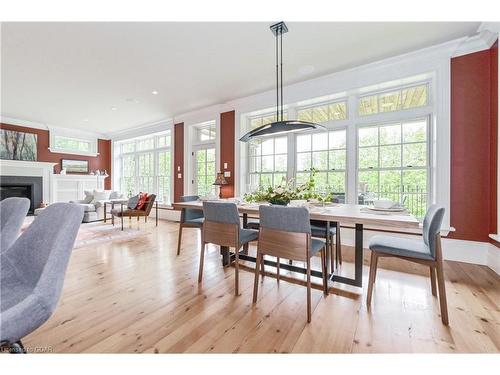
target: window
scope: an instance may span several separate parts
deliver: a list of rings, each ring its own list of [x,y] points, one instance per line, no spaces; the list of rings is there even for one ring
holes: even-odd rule
[[[347,103],[344,101],[340,102],[325,104],[308,108],[300,109],[297,112],[297,116],[298,120],[319,123],[338,120],[342,120],[347,119]]]
[[[249,155],[250,187],[254,190],[260,187],[276,186],[281,184],[287,177],[287,136],[279,136],[279,137],[256,139],[249,142]]]
[[[321,192],[332,192],[341,200],[345,200],[346,172],[346,160],[347,156],[346,139],[346,129],[334,130],[327,133],[322,132],[311,134],[298,134],[296,138],[296,148],[297,152],[296,161],[296,182],[299,184],[306,182],[310,176],[312,167],[317,171],[315,178],[316,191]]]
[[[88,141],[74,139],[61,136],[55,136],[55,148],[63,150],[73,151],[77,152],[79,151],[90,152],[90,142]]]
[[[385,198],[397,201],[404,201],[409,210],[418,217],[424,217],[427,205],[428,186],[428,118],[370,126],[358,127],[358,176],[359,204],[369,204],[375,198]]]
[[[361,97],[359,101],[359,115],[363,116],[387,112],[391,112],[425,106],[428,102],[428,84],[396,90],[379,94]]]
[[[131,196],[141,192],[153,193],[157,195],[157,201],[169,204],[171,200],[171,135],[169,131],[146,137],[118,142],[116,144],[119,150],[119,157],[121,162],[120,184],[120,190],[127,195]]]
[[[297,185],[307,181],[315,169],[315,191],[321,195],[332,193],[339,201],[354,204],[371,204],[374,199],[385,198],[403,202],[414,215],[420,218],[424,216],[428,202],[432,201],[433,188],[436,175],[431,157],[432,128],[431,121],[435,116],[431,94],[432,81],[422,81],[423,76],[404,78],[405,85],[393,86],[403,81],[381,83],[374,86],[344,91],[345,95],[336,93],[296,104],[287,104],[288,117],[322,124],[328,131],[308,131],[274,135],[249,141],[242,153],[246,158],[247,164],[241,180],[242,192],[254,191],[260,187],[277,186],[285,179],[294,178]],[[274,121],[276,113],[259,111],[248,115],[242,122],[242,133]],[[385,91],[371,91],[383,86]]]
[[[196,139],[198,143],[201,142],[210,142],[215,140],[216,136],[216,126],[215,121],[209,121],[211,122],[201,124],[197,126],[195,126],[196,135]]]
[[[202,197],[215,194],[215,188],[213,184],[216,177],[216,173],[215,148],[200,148],[195,151],[195,180],[196,184],[195,189],[197,195]]]

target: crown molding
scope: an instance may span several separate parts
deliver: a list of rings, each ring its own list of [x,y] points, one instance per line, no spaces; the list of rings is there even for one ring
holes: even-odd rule
[[[106,133],[106,135],[109,139],[116,140],[121,140],[129,138],[137,137],[146,135],[156,133],[170,129],[174,123],[172,118],[168,118],[153,122],[144,124],[138,126],[130,127],[125,129],[112,132]]]
[[[54,126],[50,124],[27,120],[11,117],[3,115],[0,115],[1,122],[7,124],[16,126],[20,126],[49,131],[68,134],[66,135],[71,136],[83,136],[83,138],[109,139],[105,134],[101,133],[78,129],[74,129]]]
[[[477,52],[488,49],[493,45],[498,38],[498,33],[485,28],[481,29],[482,24],[478,30],[478,33],[475,34],[463,41],[453,53],[452,57],[457,57]]]
[[[482,22],[478,29],[478,33],[479,32],[486,30],[495,33],[500,33],[500,22]]]

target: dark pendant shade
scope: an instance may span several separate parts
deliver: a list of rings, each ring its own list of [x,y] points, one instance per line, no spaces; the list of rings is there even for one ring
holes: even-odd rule
[[[322,130],[326,131],[326,128],[323,126],[315,123],[297,120],[285,120],[275,122],[261,126],[249,132],[239,139],[241,142],[247,142],[252,139],[259,137],[263,137],[271,135],[277,135],[281,133],[285,133],[297,131],[314,130]]]

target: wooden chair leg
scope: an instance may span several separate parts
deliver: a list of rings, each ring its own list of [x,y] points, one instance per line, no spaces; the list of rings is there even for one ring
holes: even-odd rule
[[[277,281],[279,284],[280,278],[280,259],[278,256],[276,259],[277,267],[276,265],[277,277]]]
[[[310,323],[311,321],[311,275],[310,258],[308,258],[307,261],[307,322]]]
[[[138,223],[140,218],[138,215],[137,218]]]
[[[437,296],[436,277],[436,268],[433,266],[429,266],[430,270],[431,288],[432,294],[433,296]]]
[[[201,243],[200,260],[199,268],[198,283],[201,283],[202,279],[204,263],[205,244],[202,239]]]
[[[121,217],[121,229],[123,232],[124,228],[124,223],[123,214]]]
[[[183,228],[182,224],[180,224],[179,227],[178,241],[177,250],[177,255],[180,255],[181,240],[182,236],[182,232]]]
[[[328,286],[327,273],[326,254],[327,248],[326,250],[326,246],[321,252],[321,264],[322,268],[323,284],[323,291],[325,296],[328,295]]]
[[[262,281],[263,281],[265,274],[265,268],[264,259],[264,255],[261,255],[260,261],[261,265],[261,273]]]
[[[442,261],[438,261],[436,267],[437,278],[437,282],[439,290],[439,298],[441,314],[441,317],[443,324],[447,325],[449,324],[448,315],[446,295],[443,269],[443,265]]]
[[[239,296],[239,248],[235,248],[235,296]]]
[[[257,252],[255,268],[254,284],[253,293],[253,303],[254,305],[257,301],[258,287],[259,271],[260,263],[260,258],[263,256],[258,252]]]
[[[368,309],[371,305],[372,295],[374,283],[375,283],[377,266],[378,260],[378,255],[373,250],[371,254],[370,268],[369,277],[369,281],[367,295],[367,307]]]

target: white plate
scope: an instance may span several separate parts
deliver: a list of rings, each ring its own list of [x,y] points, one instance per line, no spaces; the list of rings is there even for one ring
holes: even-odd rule
[[[368,209],[373,211],[388,212],[405,212],[407,209],[404,207],[403,207],[387,208],[389,209],[371,207],[365,207]]]

